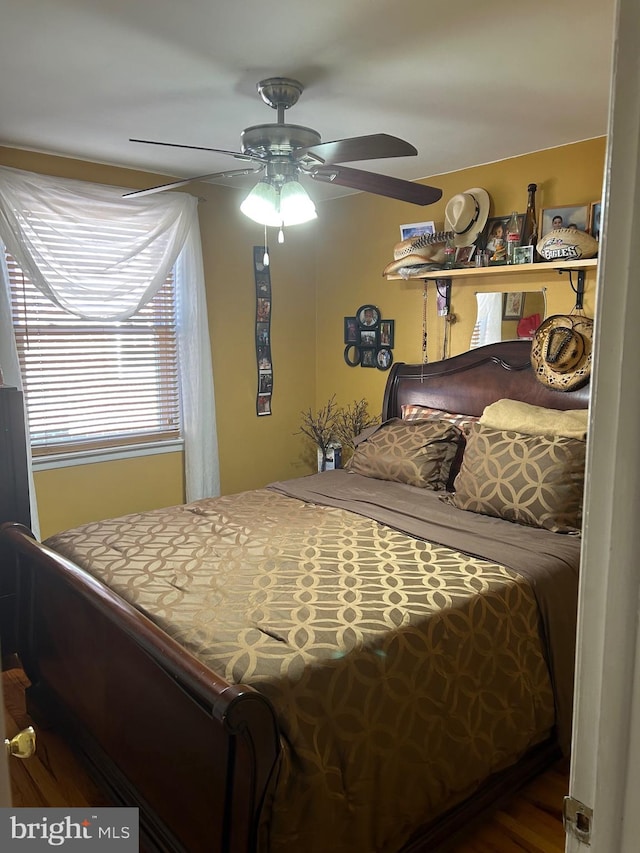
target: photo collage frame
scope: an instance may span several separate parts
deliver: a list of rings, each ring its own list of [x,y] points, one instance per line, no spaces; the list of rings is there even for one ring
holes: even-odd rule
[[[265,246],[253,246],[253,261],[256,297],[256,310],[255,337],[257,368],[257,383],[256,412],[258,416],[272,415],[273,371],[273,366],[271,354],[271,318],[272,298],[270,270],[263,262],[265,251]]]
[[[383,319],[380,311],[373,303],[360,306],[354,315],[344,317],[344,359],[347,365],[351,367],[358,366],[388,370],[393,362],[393,352],[395,332],[395,321],[390,319]]]

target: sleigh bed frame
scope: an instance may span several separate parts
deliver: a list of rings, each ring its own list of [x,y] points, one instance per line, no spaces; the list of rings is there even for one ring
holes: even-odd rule
[[[227,683],[186,651],[147,618],[76,565],[37,542],[23,526],[7,524],[0,535],[13,548],[19,571],[18,655],[31,685],[27,691],[28,710],[37,723],[56,725],[87,762],[88,768],[114,803],[140,808],[141,849],[149,851],[199,851],[245,853],[255,850],[262,802],[280,751],[279,729],[269,701],[252,688]],[[486,346],[443,361],[425,365],[394,364],[389,374],[384,396],[383,419],[400,416],[402,404],[418,404],[477,416],[496,399],[510,398],[562,410],[588,407],[588,387],[570,393],[551,390],[538,382],[529,364],[529,341],[513,341]],[[456,831],[560,757],[555,741],[540,744],[515,766],[490,779],[464,803],[417,831],[402,853],[438,850]]]

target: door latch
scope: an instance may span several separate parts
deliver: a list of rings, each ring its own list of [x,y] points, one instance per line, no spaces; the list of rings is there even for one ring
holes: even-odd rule
[[[574,798],[567,796],[564,798],[563,813],[563,823],[566,834],[570,834],[583,843],[590,845],[593,810]]]

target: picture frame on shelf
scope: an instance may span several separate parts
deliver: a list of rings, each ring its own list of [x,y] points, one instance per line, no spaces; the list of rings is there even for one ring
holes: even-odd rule
[[[456,248],[455,259],[455,264],[459,266],[469,266],[476,250],[475,243],[470,246],[460,247]]]
[[[542,209],[540,222],[539,235],[542,239],[549,231],[561,228],[575,227],[583,231],[587,231],[589,226],[589,205],[568,205],[549,208]]]
[[[400,232],[402,241],[407,239],[435,233],[435,221],[424,221],[426,222],[407,223],[409,224],[400,225]]]
[[[599,241],[601,214],[601,201],[591,203],[589,208],[588,231],[589,234]]]
[[[356,315],[358,322],[360,328],[377,328],[380,320],[380,312],[378,308],[371,304],[365,304],[360,307],[357,312]]]
[[[394,348],[395,324],[395,320],[381,320],[379,330],[379,343],[381,347]]]
[[[344,317],[344,344],[359,344],[359,328],[358,321],[356,316],[352,316],[348,317]]]
[[[511,214],[488,218],[484,228],[480,236],[476,242],[477,247],[488,252],[489,261],[489,265],[495,265],[506,264],[507,256],[507,227],[508,223],[511,218]],[[525,214],[520,212],[518,216],[519,234],[521,235],[524,224]]]
[[[524,300],[525,292],[507,292],[503,294],[503,320],[520,320],[523,314]]]
[[[518,265],[523,264],[532,264],[534,261],[534,247],[531,245],[527,246],[519,246],[514,249],[514,264]]]

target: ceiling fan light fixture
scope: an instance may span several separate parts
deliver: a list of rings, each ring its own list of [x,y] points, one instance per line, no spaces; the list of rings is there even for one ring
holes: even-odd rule
[[[280,212],[284,226],[300,224],[310,221],[317,218],[317,214],[315,205],[302,185],[297,180],[288,180],[282,187],[280,193]]]
[[[271,183],[265,180],[260,180],[243,201],[240,207],[241,212],[249,218],[260,224],[277,227],[281,226],[282,220],[278,210],[278,197],[276,189]]]

